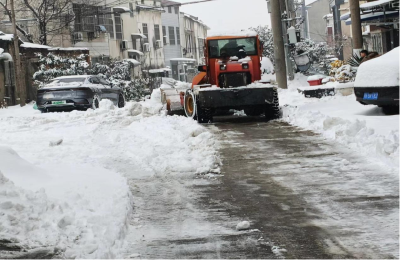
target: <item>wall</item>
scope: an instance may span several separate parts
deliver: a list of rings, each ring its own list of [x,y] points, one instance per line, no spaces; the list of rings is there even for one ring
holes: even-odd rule
[[[165,65],[168,66],[172,66],[170,62],[171,58],[181,58],[182,56],[182,47],[181,42],[182,44],[181,34],[182,28],[180,27],[180,23],[179,6],[177,14],[175,12],[175,8],[171,6],[171,13],[168,12],[168,7],[164,7],[165,11],[161,16],[162,20],[162,26],[165,26],[166,30],[166,34],[167,44],[163,46],[164,51]],[[170,43],[169,34],[169,27],[174,27],[175,29],[175,34],[176,32],[176,28],[180,28],[179,33],[180,34],[176,34],[176,40],[175,45],[171,45]],[[178,37],[179,39],[179,45],[178,42]]]
[[[164,62],[164,54],[162,46],[159,48],[156,47],[156,43],[154,25],[159,25],[160,35],[160,39],[162,42],[162,29],[161,12],[157,11],[145,11],[141,10],[136,16],[139,33],[143,33],[143,24],[146,23],[148,27],[148,42],[150,46],[150,52],[145,52],[144,54],[142,67],[144,70],[156,68],[161,68],[165,67]]]
[[[311,39],[317,42],[326,42],[326,24],[323,18],[323,16],[330,13],[329,0],[317,0],[317,1],[309,5],[308,6],[308,17],[309,31],[309,35]]]

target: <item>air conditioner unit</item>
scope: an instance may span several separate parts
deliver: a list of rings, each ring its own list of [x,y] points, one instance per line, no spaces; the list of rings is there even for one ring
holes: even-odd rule
[[[75,41],[83,41],[83,33],[79,32],[75,32],[73,35],[74,42]]]
[[[158,49],[162,48],[162,41],[161,40],[157,40],[156,43],[156,48]]]
[[[149,43],[145,43],[143,46],[144,48],[144,52],[150,52],[150,44]]]
[[[121,49],[124,50],[128,49],[128,41],[127,40],[123,40],[122,42],[121,40]]]

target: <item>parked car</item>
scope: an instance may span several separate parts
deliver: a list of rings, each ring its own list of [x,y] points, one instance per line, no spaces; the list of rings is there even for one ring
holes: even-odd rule
[[[37,106],[39,110],[43,112],[73,110],[86,110],[90,108],[97,109],[101,100],[104,99],[110,99],[117,107],[124,107],[125,101],[123,93],[121,88],[109,85],[110,83],[98,76],[84,75],[79,76],[65,76],[56,78],[44,87],[38,90],[37,95]]]
[[[363,62],[359,67],[354,85],[354,89],[357,101],[365,105],[376,105],[383,108],[383,112],[391,114],[399,114],[399,46],[391,51],[377,58]]]

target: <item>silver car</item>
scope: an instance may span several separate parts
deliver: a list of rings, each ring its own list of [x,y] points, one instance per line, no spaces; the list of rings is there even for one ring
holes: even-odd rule
[[[108,82],[100,77],[89,75],[79,75],[75,76],[65,76],[56,78],[44,87],[38,90],[37,95],[37,106],[40,111],[45,112],[59,111],[78,110],[86,110],[90,108],[95,109],[99,108],[99,102],[103,99],[108,99],[112,101],[116,107],[124,107],[125,101],[123,93],[121,88],[113,86]]]

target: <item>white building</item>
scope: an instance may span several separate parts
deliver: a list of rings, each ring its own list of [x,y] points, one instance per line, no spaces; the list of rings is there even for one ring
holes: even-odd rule
[[[164,68],[164,57],[162,39],[161,16],[164,10],[161,6],[161,0],[122,1],[106,0],[100,6],[90,6],[77,3],[74,4],[74,12],[76,16],[74,39],[74,46],[88,48],[92,56],[92,62],[99,62],[103,60],[116,59],[134,59],[142,63],[141,68],[136,69],[138,74],[140,70],[146,70]]]
[[[171,59],[178,58],[182,58],[181,38],[180,33],[180,3],[172,1],[166,0],[162,0],[162,7],[164,8],[165,12],[161,14],[162,19],[163,41],[164,49],[163,47],[164,52],[165,62],[166,66],[172,66]]]
[[[183,50],[182,48],[184,58],[188,58],[195,59],[198,64],[204,64],[203,57],[204,59],[204,50],[205,40],[207,37],[207,32],[210,28],[206,25],[200,20],[198,18],[185,13],[181,13],[181,21],[180,19],[181,25],[181,39]]]

